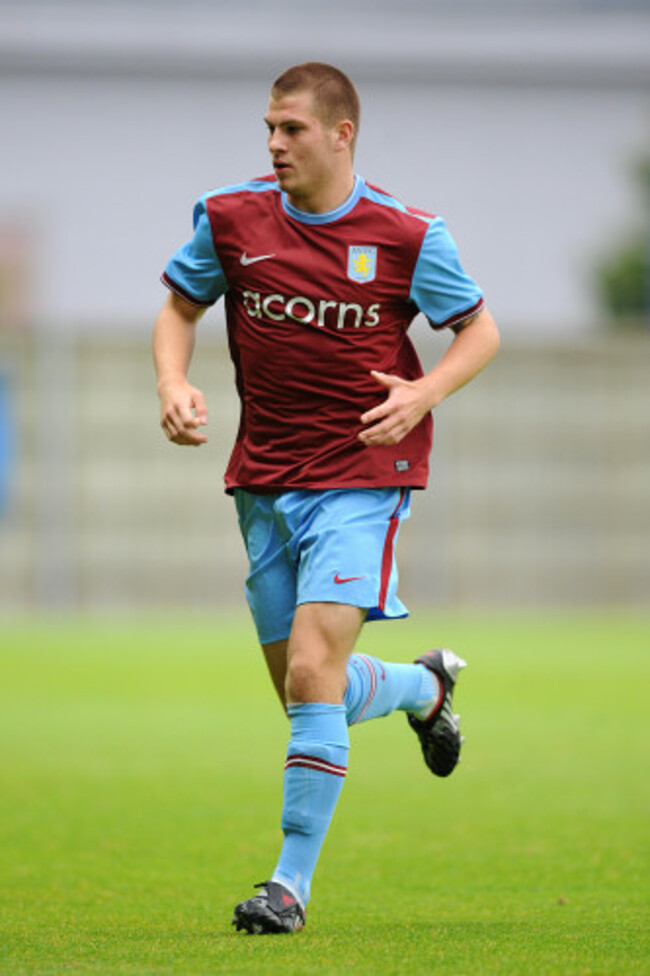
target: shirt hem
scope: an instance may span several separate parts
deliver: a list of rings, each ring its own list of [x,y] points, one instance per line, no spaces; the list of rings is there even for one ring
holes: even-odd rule
[[[455,314],[447,319],[440,323],[432,322],[433,329],[441,329],[447,327],[452,327],[460,324],[467,318],[475,314],[481,310],[485,303],[482,296],[474,305],[460,313]]]
[[[407,488],[413,490],[425,490],[428,484],[428,479],[420,479],[408,482],[400,481],[378,481],[342,482],[325,482],[317,481],[305,483],[274,483],[264,484],[234,481],[227,481],[224,489],[226,494],[233,495],[236,490],[241,490],[254,494],[278,494],[290,491],[362,490],[392,488]]]
[[[160,278],[161,282],[171,291],[196,308],[207,308],[215,303],[201,301],[193,297],[184,289],[175,282],[164,272]]]

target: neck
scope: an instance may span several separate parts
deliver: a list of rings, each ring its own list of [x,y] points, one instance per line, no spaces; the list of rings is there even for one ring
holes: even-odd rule
[[[339,180],[330,182],[326,185],[304,193],[288,192],[287,197],[292,206],[307,213],[317,214],[329,212],[335,210],[343,204],[353,191],[355,183],[354,173],[351,171]]]

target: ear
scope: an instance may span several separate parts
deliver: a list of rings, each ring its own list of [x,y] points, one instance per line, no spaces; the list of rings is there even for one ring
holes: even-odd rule
[[[335,129],[334,147],[336,151],[342,151],[352,148],[354,137],[354,125],[351,120],[345,119],[336,124]]]

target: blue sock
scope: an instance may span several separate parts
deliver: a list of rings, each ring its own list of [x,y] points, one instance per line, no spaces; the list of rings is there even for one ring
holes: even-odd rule
[[[350,656],[347,668],[348,683],[344,697],[348,726],[390,714],[396,710],[419,712],[432,708],[438,699],[439,687],[433,674],[422,665],[385,663],[370,655],[354,653]]]
[[[291,730],[284,776],[284,800],[282,818],[284,841],[279,860],[272,879],[288,887],[304,906],[309,899],[312,876],[342,788],[347,769],[349,739],[345,706],[318,703],[288,705]]]

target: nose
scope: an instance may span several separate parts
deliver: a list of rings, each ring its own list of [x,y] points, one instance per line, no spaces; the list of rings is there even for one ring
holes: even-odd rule
[[[281,132],[277,127],[269,131],[268,142],[268,146],[269,150],[272,154],[282,150],[283,146],[283,141],[281,136]]]

